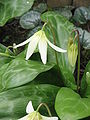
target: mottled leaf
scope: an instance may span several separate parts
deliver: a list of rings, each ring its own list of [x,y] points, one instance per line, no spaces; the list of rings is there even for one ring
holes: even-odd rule
[[[68,40],[72,31],[74,28],[73,24],[71,23],[64,17],[58,13],[56,12],[48,12],[44,13],[41,17],[44,22],[47,22],[48,27],[46,27],[45,31],[48,38],[53,44],[54,42],[54,37],[56,41],[56,45],[59,47],[67,50],[68,42]],[[57,53],[59,68],[60,66],[61,75],[60,75],[63,80],[65,84],[65,86],[72,87],[70,88],[76,89],[75,82],[73,75],[74,67],[72,67],[69,63],[67,53]],[[50,62],[54,62],[54,63],[56,62],[55,55],[55,50],[54,52],[51,48],[49,51],[51,52],[49,52],[48,61]]]
[[[80,7],[76,9],[74,13],[74,17],[73,17],[75,21],[81,23],[81,24],[85,24],[89,19],[90,21],[90,7],[86,8],[87,7]]]
[[[51,110],[53,114],[54,112],[54,103],[56,95],[58,91],[59,87],[58,87],[51,85],[45,84],[47,85],[43,84],[45,85],[41,84],[43,85],[29,85],[16,88],[0,93],[0,120],[16,120],[26,115],[26,107],[29,101],[31,100],[35,109],[37,108],[39,104],[43,102],[47,104],[50,108],[50,110]],[[46,109],[43,109],[43,107],[39,110],[41,110],[41,113],[46,114]]]
[[[4,73],[2,75],[1,73],[0,80],[0,88],[3,88],[0,90],[3,90],[11,88],[20,86],[30,82],[41,73],[47,71],[53,67],[54,65],[55,64],[50,64],[44,65],[40,62],[32,61],[33,60],[27,61],[23,60],[23,59],[18,58],[13,60],[12,60],[7,67],[7,69],[5,65],[5,70],[4,67],[0,69],[0,71],[4,70]]]
[[[40,18],[40,12],[35,11],[31,10],[33,11],[28,12],[21,17],[20,20],[20,24],[22,28],[27,29],[32,29],[36,27],[40,22],[41,21]]]

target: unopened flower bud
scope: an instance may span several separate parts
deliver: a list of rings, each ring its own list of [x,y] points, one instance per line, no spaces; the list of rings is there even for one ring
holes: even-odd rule
[[[34,111],[34,113],[33,111],[30,115],[29,113],[27,120],[43,120],[42,117],[39,112]]]
[[[74,67],[76,63],[78,52],[78,47],[76,43],[77,42],[73,42],[73,38],[69,38],[68,45],[68,59],[71,66]]]

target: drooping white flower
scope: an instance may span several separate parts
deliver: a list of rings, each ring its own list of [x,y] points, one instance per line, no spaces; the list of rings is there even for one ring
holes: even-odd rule
[[[28,60],[34,52],[38,44],[38,46],[39,50],[42,62],[44,63],[42,64],[46,64],[47,60],[47,44],[51,45],[49,46],[51,47],[58,52],[62,52],[63,53],[68,51],[66,50],[65,50],[56,46],[49,41],[46,36],[44,31],[43,30],[39,30],[39,31],[35,33],[35,34],[25,41],[13,47],[16,48],[17,48],[26,44],[29,43],[26,56],[26,60]]]
[[[49,117],[43,116],[38,112],[34,111],[34,109],[32,105],[32,102],[30,101],[27,106],[26,109],[26,113],[29,114],[17,120],[58,120],[58,117]]]

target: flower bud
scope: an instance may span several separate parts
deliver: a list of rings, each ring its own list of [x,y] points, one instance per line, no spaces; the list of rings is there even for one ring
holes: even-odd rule
[[[30,113],[28,116],[27,120],[43,120],[42,117],[39,112],[33,111],[35,112]]]
[[[76,63],[78,52],[78,47],[76,41],[73,41],[73,38],[70,37],[68,43],[68,59],[71,66],[74,67]]]

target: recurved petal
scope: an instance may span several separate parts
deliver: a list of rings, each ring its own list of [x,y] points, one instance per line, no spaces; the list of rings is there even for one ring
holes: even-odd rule
[[[26,108],[26,113],[29,113],[27,114],[34,112],[34,107],[33,109],[32,101],[29,101],[29,102]]]
[[[42,116],[42,120],[58,120],[58,117],[50,117]]]
[[[36,49],[39,39],[38,35],[37,37],[33,38],[30,42],[28,46],[26,57],[26,60],[28,60],[34,52],[35,48]]]
[[[58,52],[63,52],[64,53],[68,51],[66,50],[65,50],[56,46],[53,44],[48,40],[49,41],[47,41],[50,46],[55,50]]]
[[[41,59],[44,65],[45,63],[46,65],[47,57],[47,41],[46,41],[42,39],[40,40],[38,45],[41,58]]]
[[[23,46],[28,43],[33,39],[33,36],[31,37],[25,41],[19,44],[14,46],[13,48],[17,48]]]
[[[17,120],[27,120],[28,119],[28,115],[25,116]]]

